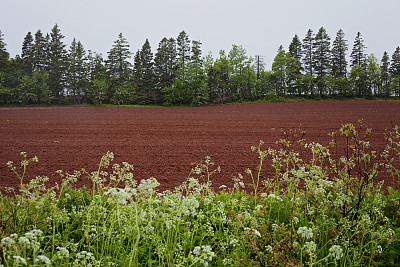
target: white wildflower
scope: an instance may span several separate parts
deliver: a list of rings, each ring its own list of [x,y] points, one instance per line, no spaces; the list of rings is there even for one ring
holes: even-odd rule
[[[69,252],[67,248],[63,247],[57,247],[57,257],[58,259],[69,258]]]
[[[18,242],[21,246],[24,246],[29,249],[30,247],[30,240],[28,238],[24,237],[19,237]]]
[[[299,227],[297,233],[302,237],[306,239],[310,239],[314,236],[313,235],[312,229],[304,226],[305,227]]]
[[[43,255],[38,255],[35,259],[35,263],[39,263],[43,262],[46,266],[51,266],[51,260],[47,257]]]
[[[199,264],[204,266],[208,266],[215,254],[210,246],[203,246],[205,245],[201,246],[202,247],[197,246],[193,249],[191,257],[193,263],[199,263]]]
[[[14,261],[14,265],[13,266],[27,265],[27,263],[25,259],[23,257],[19,256],[13,256]]]
[[[311,255],[315,253],[316,249],[316,243],[315,245],[314,241],[310,241],[312,242],[305,242],[304,249],[305,247],[305,251]]]
[[[2,238],[1,243],[2,246],[11,246],[15,244],[15,240],[13,238],[9,237],[4,237],[6,238]]]
[[[342,250],[341,246],[337,245],[333,245],[329,250],[330,254],[337,260],[340,260],[342,258],[343,254],[343,248]]]

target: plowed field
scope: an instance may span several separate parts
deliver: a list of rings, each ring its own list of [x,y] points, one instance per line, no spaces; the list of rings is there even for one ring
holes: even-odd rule
[[[361,118],[365,126],[374,129],[370,141],[378,149],[384,145],[383,132],[394,124],[400,124],[400,102],[392,101],[359,101],[348,101],[245,104],[221,106],[188,108],[132,108],[110,107],[22,107],[0,108],[0,186],[18,186],[18,181],[6,165],[8,161],[19,162],[22,158],[19,152],[26,151],[29,157],[38,156],[39,162],[28,166],[27,180],[37,175],[46,175],[53,181],[60,181],[55,171],[60,169],[67,173],[84,168],[89,171],[95,170],[103,154],[109,151],[113,152],[117,163],[125,161],[134,165],[134,177],[139,180],[154,177],[161,183],[160,190],[170,189],[180,184],[190,172],[192,164],[210,156],[213,162],[221,167],[221,173],[214,175],[213,182],[216,187],[224,184],[228,186],[232,185],[232,177],[240,173],[244,174],[246,168],[254,168],[258,163],[257,154],[251,151],[251,146],[257,146],[260,139],[266,143],[265,147],[272,146],[276,147],[275,141],[282,136],[281,130],[298,129],[306,131],[306,140],[327,144],[331,138],[327,134],[339,129],[341,125],[350,122],[356,124]],[[83,178],[78,181],[78,185],[89,185],[88,181]],[[387,179],[387,185],[391,185],[391,179]]]

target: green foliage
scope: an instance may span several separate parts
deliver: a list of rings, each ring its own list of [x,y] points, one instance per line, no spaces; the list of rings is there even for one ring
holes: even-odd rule
[[[253,62],[242,46],[234,44],[229,52],[221,50],[219,56],[214,60],[211,54],[202,57],[201,41],[191,40],[185,31],[181,31],[177,38],[163,38],[160,42],[154,57],[147,39],[135,55],[133,62],[129,43],[121,32],[104,60],[102,55],[90,50],[86,51],[80,41],[74,39],[67,52],[60,29],[56,23],[49,33],[45,34],[40,29],[33,35],[29,31],[23,40],[21,57],[10,58],[0,30],[0,51],[1,95],[0,104],[78,104],[82,103],[128,105],[126,104],[194,106],[221,103],[260,101],[273,95],[285,98],[316,99],[336,98],[340,99],[357,97],[370,99],[375,97],[390,98],[400,97],[400,47],[396,48],[390,60],[386,51],[380,65],[372,55],[365,54],[366,49],[361,33],[357,33],[350,56],[351,69],[348,74],[346,56],[348,45],[343,30],[339,30],[331,45],[329,36],[322,26],[315,35],[312,29],[308,30],[302,42],[295,34],[286,53],[282,45],[279,50],[269,71],[264,70],[259,58]],[[37,92],[32,92],[33,82],[25,77],[33,77],[36,71],[47,72],[48,78],[46,82],[51,93],[39,96]],[[107,80],[107,87],[102,82]]]
[[[400,258],[400,194],[398,190],[388,187],[385,194],[377,180],[380,171],[389,170],[396,182],[400,182],[400,170],[394,166],[394,161],[400,161],[400,134],[397,126],[385,134],[387,144],[381,152],[373,151],[368,140],[371,130],[345,123],[340,130],[331,134],[332,140],[327,148],[316,142],[305,142],[303,131],[290,130],[277,142],[278,148],[264,148],[264,142],[251,149],[259,156],[259,165],[253,170],[247,169],[246,173],[253,181],[248,187],[244,184],[242,175],[233,178],[234,186],[229,189],[222,185],[217,192],[212,186],[212,175],[221,170],[207,157],[194,166],[185,182],[171,191],[157,192],[158,183],[154,178],[138,181],[134,179],[133,166],[125,162],[121,164],[112,163],[114,156],[110,151],[103,156],[96,171],[89,172],[84,169],[69,175],[57,170],[63,184],[50,188],[46,187],[47,177],[38,177],[27,183],[23,182],[29,164],[39,161],[36,157],[29,159],[24,151],[20,168],[8,161],[7,166],[14,172],[20,183],[18,191],[11,188],[7,190],[12,196],[2,196],[0,201],[1,245],[1,264],[8,266],[32,265],[43,266],[272,266],[395,266]],[[94,184],[91,189],[76,189],[74,184],[80,176],[88,178]],[[275,169],[275,175],[267,179],[262,178],[266,163]],[[302,157],[307,151],[312,157]],[[339,144],[346,144],[340,149]]]

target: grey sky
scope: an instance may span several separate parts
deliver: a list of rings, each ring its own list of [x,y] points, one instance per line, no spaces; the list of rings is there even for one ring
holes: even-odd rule
[[[177,37],[180,31],[185,30],[191,40],[201,40],[203,55],[211,51],[215,60],[220,49],[229,51],[233,44],[241,45],[246,49],[248,56],[264,55],[268,70],[278,48],[282,44],[286,50],[294,35],[298,34],[302,40],[310,27],[316,34],[321,25],[325,28],[333,41],[338,30],[343,29],[349,44],[350,53],[357,31],[361,31],[368,54],[373,53],[380,60],[385,50],[391,55],[396,47],[400,45],[400,35],[398,31],[400,24],[400,0],[277,0],[273,1],[251,0],[150,0],[143,1],[125,0],[3,0],[0,6],[0,29],[3,33],[7,48],[12,57],[20,53],[23,39],[29,30],[34,34],[39,29],[46,34],[57,23],[65,37],[64,42],[69,46],[74,37],[81,41],[86,50],[90,50],[100,53],[105,57],[120,32],[127,38],[133,53],[141,48],[146,38],[150,41],[154,54],[162,37]]]

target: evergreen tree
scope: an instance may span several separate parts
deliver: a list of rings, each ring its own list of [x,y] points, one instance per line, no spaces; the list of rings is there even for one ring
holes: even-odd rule
[[[392,77],[393,83],[393,91],[397,97],[400,96],[400,47],[397,47],[392,55],[392,57],[389,71]]]
[[[5,43],[3,38],[4,34],[3,34],[0,29],[0,72],[6,72],[8,67],[9,61],[9,54],[6,49],[6,43]]]
[[[312,77],[314,73],[313,71],[314,69],[314,64],[315,58],[314,60],[315,54],[314,47],[315,37],[312,30],[310,29],[309,29],[304,39],[303,40],[302,46],[303,58],[303,63],[305,74],[309,75]]]
[[[157,51],[155,55],[154,64],[154,68],[156,79],[156,87],[160,90],[165,87],[171,87],[175,76],[176,64],[177,51],[176,50],[176,41],[172,38],[168,39],[164,37],[160,42]]]
[[[367,84],[366,69],[367,67],[365,50],[366,48],[360,32],[358,32],[355,39],[351,55],[351,64],[352,70],[351,77],[353,81],[353,86],[355,86],[354,90],[357,97],[364,97],[368,95],[367,88]]]
[[[291,58],[295,59],[293,63],[291,69],[293,70],[288,73],[288,83],[289,91],[292,93],[296,92],[299,96],[302,94],[300,82],[301,78],[302,63],[301,62],[302,57],[303,53],[302,48],[302,44],[297,34],[293,37],[292,41],[289,46],[289,51]]]
[[[293,38],[289,46],[289,52],[291,55],[291,57],[297,59],[300,63],[302,56],[302,44],[297,34],[293,37]]]
[[[390,74],[394,77],[399,77],[400,75],[400,47],[397,47],[392,55],[390,67]]]
[[[345,40],[345,36],[344,31],[340,29],[337,33],[335,40],[333,41],[332,52],[332,74],[334,78],[339,78],[339,77],[343,78],[346,76],[347,72],[347,67],[346,54],[348,49],[347,40]]]
[[[314,71],[313,73],[314,67],[315,58],[314,45],[315,37],[312,30],[310,29],[309,29],[302,43],[302,50],[303,56],[302,58],[304,71],[303,80],[304,91],[306,94],[311,93],[311,95],[314,95]]]
[[[81,101],[76,97],[86,92],[85,88],[87,85],[87,72],[85,58],[86,51],[80,41],[76,42],[75,37],[70,46],[68,56],[68,66],[66,78],[67,85],[67,89],[71,92],[74,98],[74,103]]]
[[[202,43],[199,41],[192,41],[191,56],[191,61],[189,65],[189,73],[190,73],[188,81],[188,85],[191,89],[192,95],[191,105],[196,106],[207,104],[209,100],[209,89],[207,84],[206,77],[203,66],[203,61],[201,57],[202,53],[201,46]]]
[[[114,43],[112,48],[108,53],[108,59],[106,62],[106,66],[109,74],[110,90],[108,96],[113,102],[117,104],[122,103],[127,100],[132,90],[130,87],[130,83],[132,71],[132,64],[128,61],[131,57],[130,47],[129,44],[123,35],[120,33],[117,40]]]
[[[32,35],[31,32],[28,32],[24,39],[22,47],[22,51],[21,55],[23,68],[23,73],[26,75],[32,75],[34,68],[34,64],[35,58],[34,60],[35,53],[34,40]]]
[[[137,93],[146,101],[151,101],[149,103],[153,103],[156,97],[155,86],[155,81],[153,55],[151,51],[151,47],[147,38],[143,45],[141,50],[136,53],[134,60],[134,75],[137,88]]]
[[[329,73],[331,68],[331,59],[330,42],[330,38],[323,27],[321,27],[315,37],[313,45],[314,55],[314,72],[317,77],[317,85],[320,97],[321,96],[325,95],[327,81],[326,77]]]
[[[51,37],[49,45],[49,64],[48,68],[49,78],[49,87],[51,88],[53,96],[59,97],[63,95],[63,91],[65,87],[65,76],[67,67],[66,60],[67,56],[67,52],[65,48],[66,46],[62,40],[64,37],[61,32],[57,24],[55,24],[51,31],[50,35]]]
[[[40,29],[35,33],[34,48],[34,61],[33,66],[34,64],[33,71],[37,70],[42,71],[47,70],[48,66],[48,46],[49,46],[48,42],[49,36],[45,37],[43,35]]]
[[[380,68],[381,72],[381,83],[382,91],[378,94],[381,95],[385,95],[387,98],[390,94],[390,81],[389,66],[390,68],[389,56],[387,52],[385,51],[382,57],[381,62]]]
[[[177,55],[178,73],[179,79],[184,80],[185,80],[185,72],[187,64],[190,62],[190,43],[189,38],[185,31],[183,31],[179,33],[179,34],[176,41],[177,41]]]
[[[358,65],[365,69],[366,66],[366,56],[365,52],[366,46],[364,45],[364,41],[360,32],[358,32],[355,39],[351,55],[351,67]]]

